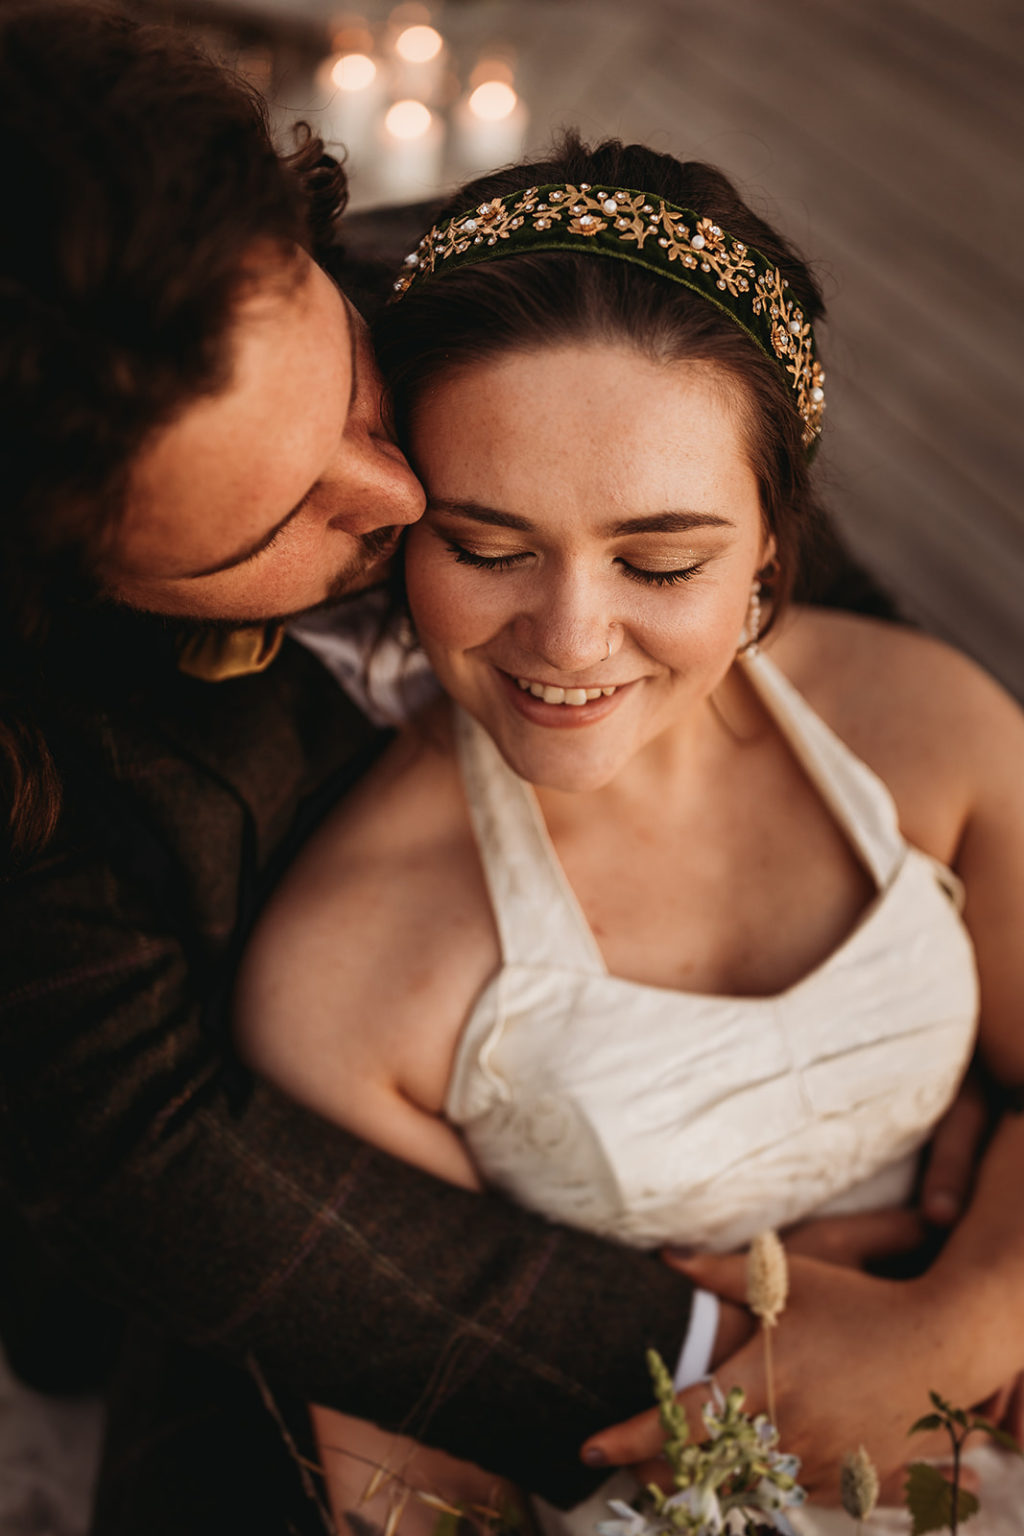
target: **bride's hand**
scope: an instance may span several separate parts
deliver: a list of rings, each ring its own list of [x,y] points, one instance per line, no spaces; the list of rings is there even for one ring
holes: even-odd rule
[[[926,1281],[889,1281],[798,1254],[790,1256],[790,1298],[773,1335],[775,1403],[782,1449],[801,1457],[800,1483],[824,1503],[837,1502],[839,1468],[844,1456],[864,1443],[883,1480],[896,1475],[907,1460],[948,1450],[941,1440],[906,1436],[911,1424],[928,1409],[929,1388],[969,1401],[990,1388],[956,1378],[947,1345],[956,1320],[938,1300]],[[663,1435],[654,1411],[595,1435],[584,1448],[584,1459],[594,1466],[599,1451],[608,1465],[638,1465],[643,1480],[657,1473]],[[746,1394],[745,1410],[752,1414],[767,1411],[763,1342],[754,1336],[720,1367],[716,1377],[724,1390],[738,1384]],[[673,1261],[697,1283],[736,1303],[745,1299],[746,1261],[741,1255]],[[698,1385],[681,1395],[695,1433],[701,1434],[699,1411],[708,1389]]]

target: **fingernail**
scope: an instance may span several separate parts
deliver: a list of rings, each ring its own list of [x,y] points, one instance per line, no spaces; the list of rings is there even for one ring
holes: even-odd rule
[[[601,1468],[608,1465],[608,1460],[606,1454],[598,1445],[585,1446],[581,1454],[582,1462],[589,1467],[596,1468]]]

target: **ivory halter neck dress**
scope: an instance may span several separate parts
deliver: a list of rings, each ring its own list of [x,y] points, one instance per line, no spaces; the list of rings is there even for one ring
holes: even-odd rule
[[[734,1249],[768,1226],[780,1228],[813,1213],[858,1211],[900,1202],[910,1195],[919,1150],[954,1094],[972,1050],[979,999],[973,949],[960,915],[963,890],[952,872],[903,840],[888,788],[823,722],[765,654],[755,651],[738,662],[875,883],[877,894],[850,934],[821,964],[783,992],[767,997],[688,994],[611,976],[551,844],[533,789],[507,766],[489,737],[466,713],[456,711],[458,753],[472,820],[500,936],[502,966],[478,999],[458,1044],[445,1106],[487,1182],[552,1219],[646,1248],[674,1242],[705,1250]],[[804,1510],[796,1517],[802,1531],[851,1531],[846,1515]],[[985,1512],[970,1525],[975,1536],[1024,1531],[1024,1512],[1008,1525],[991,1524]],[[561,1517],[572,1531],[592,1530],[593,1508],[585,1519]]]

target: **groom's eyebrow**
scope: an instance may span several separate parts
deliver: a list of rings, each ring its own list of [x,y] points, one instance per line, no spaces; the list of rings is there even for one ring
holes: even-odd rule
[[[621,537],[639,533],[664,533],[689,532],[702,527],[717,527],[732,528],[736,525],[730,520],[712,512],[693,510],[672,510],[620,520],[604,526],[598,530],[601,537]],[[483,524],[527,532],[533,531],[535,525],[524,517],[488,507],[472,501],[457,501],[432,498],[429,509]]]

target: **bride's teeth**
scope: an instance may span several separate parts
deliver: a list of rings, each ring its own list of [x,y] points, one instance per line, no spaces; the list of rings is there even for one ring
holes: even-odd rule
[[[575,688],[565,689],[552,685],[546,685],[517,676],[516,682],[520,690],[529,692],[533,696],[548,704],[578,707],[604,696],[610,696],[616,692],[616,686],[588,688]]]

